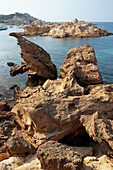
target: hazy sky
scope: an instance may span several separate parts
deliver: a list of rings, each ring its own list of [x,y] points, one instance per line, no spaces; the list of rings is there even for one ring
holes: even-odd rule
[[[43,20],[50,21],[70,21],[77,17],[78,20],[93,21],[112,21],[113,23],[113,0],[0,0],[0,14],[8,14],[18,12],[24,13],[28,13],[33,16]]]

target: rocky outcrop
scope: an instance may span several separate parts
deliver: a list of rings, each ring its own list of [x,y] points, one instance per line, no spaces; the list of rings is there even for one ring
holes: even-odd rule
[[[70,88],[64,90],[60,92],[54,91],[54,95],[51,94],[44,89],[44,87],[37,87],[37,90],[30,97],[28,91],[27,92],[28,97],[18,100],[19,103],[11,110],[14,115],[16,120],[21,127],[25,131],[24,137],[36,147],[43,143],[47,142],[49,140],[58,140],[62,139],[70,134],[72,138],[80,134],[88,133],[90,137],[97,141],[107,149],[110,154],[112,154],[113,145],[112,132],[112,107],[113,103],[112,98],[113,85],[100,85],[93,87],[88,95],[74,96],[74,89]]]
[[[55,24],[52,26],[50,32],[49,31],[48,35],[53,37],[56,38],[72,37],[79,38],[95,37],[108,36],[106,35],[111,35],[113,34],[109,33],[105,30],[101,30],[101,29],[97,27],[92,24],[88,24],[83,21],[79,21],[76,19],[75,19],[71,22],[67,22]]]
[[[47,27],[43,25],[44,26],[40,25],[35,25],[31,24],[33,25],[26,26],[22,29],[24,29],[24,34],[22,34],[27,36],[31,35],[29,36],[40,35],[40,36],[43,35],[47,35],[50,30],[50,28],[48,25]]]
[[[113,101],[112,99],[113,85],[97,85],[102,82],[102,78],[99,71],[93,48],[87,44],[87,46],[81,47],[76,48],[69,51],[66,59],[63,64],[62,69],[61,78],[56,80],[47,80],[43,86],[38,86],[34,88],[29,87],[23,90],[17,91],[16,96],[18,104],[13,107],[12,112],[16,120],[21,127],[24,132],[24,138],[29,142],[36,148],[40,145],[50,140],[62,140],[67,137],[69,141],[72,138],[76,138],[76,136],[82,135],[87,133],[92,138],[106,148],[107,151],[111,154],[113,154],[112,121],[112,107]],[[83,88],[79,84],[85,85],[94,84]],[[76,78],[77,80],[78,83],[76,83]],[[70,133],[72,135],[69,137]]]
[[[61,68],[63,72],[59,75],[62,77],[55,80],[47,80],[42,86],[30,87],[20,90],[15,90],[16,101],[17,103],[12,109],[8,118],[6,113],[2,110],[0,126],[2,130],[1,133],[1,137],[7,137],[1,139],[0,155],[1,167],[7,167],[11,166],[7,162],[10,158],[9,157],[15,154],[22,155],[25,157],[29,154],[30,155],[35,153],[37,148],[37,155],[38,159],[33,158],[33,163],[31,160],[28,165],[23,164],[27,161],[23,162],[19,168],[16,163],[14,167],[20,169],[29,167],[35,165],[38,169],[39,161],[40,160],[42,168],[46,170],[59,169],[77,169],[84,170],[88,168],[92,169],[107,168],[112,168],[112,160],[109,156],[102,157],[103,155],[107,155],[113,156],[113,113],[112,115],[113,107],[113,84],[105,85],[107,84],[102,84],[102,79],[97,64],[93,48],[89,45],[76,48],[69,51],[65,60]],[[7,159],[6,165],[2,160]],[[5,108],[3,104],[0,108]],[[27,55],[25,51],[26,56],[25,57],[26,61]],[[106,161],[103,163],[103,158]],[[8,120],[9,122],[5,124]]]
[[[64,72],[62,73],[60,73],[59,77],[61,78],[70,77],[74,76],[77,81],[79,84],[84,86],[85,85],[98,84],[102,83],[102,78],[99,69],[97,65],[97,61],[95,55],[94,49],[91,46],[87,45],[85,46],[81,46],[71,49],[67,54],[66,58],[63,63],[64,64],[60,67],[60,71]]]
[[[18,41],[18,45],[20,45],[21,51],[20,53],[22,58],[23,58],[27,65],[27,69],[29,73],[27,74],[38,76],[36,77],[41,77],[47,79],[55,79],[57,76],[57,72],[56,67],[52,62],[50,56],[44,49],[37,45],[29,41],[23,37],[18,33],[10,33],[10,36],[14,36],[17,40]],[[17,65],[15,68],[17,67],[16,71],[17,69],[20,72],[26,71],[26,66],[22,65],[22,68],[21,66],[19,70]],[[13,74],[17,74],[14,72],[13,70]],[[12,73],[12,69],[11,72]],[[13,69],[14,67],[12,68]]]
[[[35,24],[29,25],[31,26],[24,27],[24,35],[32,35],[30,36],[34,35],[51,36],[55,38],[60,38],[71,37],[80,38],[95,37],[99,37],[104,36],[113,35],[112,33],[108,33],[106,30],[102,30],[99,28],[90,23],[88,24],[83,21],[79,21],[75,18],[72,22],[56,23],[51,25],[52,26],[47,27],[37,26]],[[42,30],[44,29],[45,31]],[[40,28],[42,29],[39,29]]]

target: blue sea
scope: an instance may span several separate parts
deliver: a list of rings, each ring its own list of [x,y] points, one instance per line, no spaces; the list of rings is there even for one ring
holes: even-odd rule
[[[87,44],[91,45],[94,49],[95,51],[98,64],[104,83],[108,84],[113,83],[113,36],[109,36],[96,38],[89,38],[77,39],[73,38],[57,39],[50,37],[44,37],[34,36],[32,37],[27,37],[27,39],[39,45],[45,49],[51,56],[53,62],[56,64],[58,72],[59,74],[59,68],[62,64],[63,61],[66,57],[67,52],[71,49],[78,46],[82,46]],[[15,38],[9,36],[10,31],[11,32],[19,32],[23,31],[23,30],[16,27],[12,28],[8,28],[8,30],[2,31],[0,31],[0,99],[8,99],[12,98],[12,96],[13,90],[9,90],[9,86],[13,84],[17,84],[20,88],[24,88],[28,77],[26,73],[18,75],[15,77],[11,77],[9,72],[10,68],[11,67],[7,66],[7,62],[13,62],[16,64],[20,64],[22,60],[22,59],[19,54],[20,49]],[[97,24],[97,26],[108,31],[113,33],[113,23],[109,22],[96,22],[93,24]]]

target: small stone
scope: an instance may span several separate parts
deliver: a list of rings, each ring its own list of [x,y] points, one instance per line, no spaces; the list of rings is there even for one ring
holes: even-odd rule
[[[14,66],[14,63],[12,62],[7,62],[7,65],[10,67]]]

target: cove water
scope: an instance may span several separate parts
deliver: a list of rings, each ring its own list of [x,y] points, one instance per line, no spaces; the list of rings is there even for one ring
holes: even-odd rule
[[[94,48],[98,64],[104,83],[108,84],[113,83],[113,36],[100,37],[96,38],[86,38],[80,39],[70,38],[60,39],[49,37],[44,37],[35,36],[31,37],[27,37],[27,39],[37,44],[46,50],[50,55],[52,60],[57,67],[58,73],[59,75],[59,67],[62,65],[63,61],[66,57],[67,52],[71,49],[78,46],[83,46],[88,44],[92,46]],[[19,54],[20,49],[15,38],[9,36],[8,34],[11,32],[21,32],[24,30],[14,27],[4,31],[0,31],[0,99],[11,98],[13,90],[9,90],[9,86],[13,84],[17,84],[20,88],[24,88],[28,77],[26,73],[18,75],[15,77],[11,77],[9,72],[10,68],[11,67],[7,66],[7,62],[13,62],[16,64],[20,64],[22,60]],[[113,33],[113,23],[109,22],[98,22],[100,23],[95,22],[94,24],[97,24],[97,26],[108,31]]]

